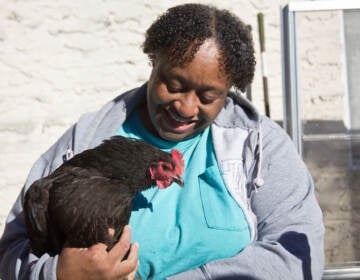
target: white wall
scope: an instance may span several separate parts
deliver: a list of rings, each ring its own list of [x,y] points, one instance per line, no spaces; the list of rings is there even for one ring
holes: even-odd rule
[[[148,60],[141,50],[140,46],[144,38],[144,32],[154,19],[172,5],[190,1],[112,1],[90,0],[34,1],[0,0],[0,155],[0,234],[3,229],[3,222],[21,187],[33,162],[83,113],[97,108],[123,91],[140,85],[147,80],[150,70]],[[222,8],[228,8],[254,27],[255,44],[258,49],[256,16],[259,11],[265,13],[267,41],[269,52],[268,58],[270,65],[270,92],[273,106],[276,106],[276,116],[281,119],[280,36],[279,29],[279,6],[282,1],[263,1],[259,0],[247,1],[216,1],[198,1],[202,3],[213,3]],[[256,77],[253,89],[254,98],[262,111],[262,90],[260,82],[261,77]]]
[[[2,233],[5,219],[34,161],[83,113],[96,109],[125,90],[138,86],[147,80],[150,70],[146,56],[142,54],[140,46],[144,38],[144,32],[154,19],[170,6],[191,1],[142,0],[123,1],[117,0],[68,0],[56,1],[34,0],[0,0],[0,196],[0,234]],[[257,23],[257,13],[261,12],[265,14],[265,29],[269,82],[270,106],[272,118],[282,120],[282,106],[280,24],[280,5],[289,2],[284,0],[214,0],[196,2],[211,3],[221,8],[229,9],[245,21],[253,26],[258,65],[252,91],[254,102],[263,113],[262,90]],[[311,74],[303,88],[312,93],[306,104],[316,105],[315,110],[320,110],[325,118],[333,118],[330,112],[333,105],[324,108],[323,102],[338,100],[338,92],[323,91],[314,85]],[[333,55],[326,55],[312,45],[318,41],[300,34],[304,47],[300,59],[305,63],[301,70],[306,74],[320,55],[322,65],[334,66]],[[325,26],[332,17],[304,17],[300,24],[305,24],[318,19],[320,26]],[[338,70],[341,65],[337,61],[335,66]],[[328,77],[324,76],[319,80],[324,79],[326,84]],[[312,116],[313,108],[307,114]],[[332,46],[339,47],[335,42]]]

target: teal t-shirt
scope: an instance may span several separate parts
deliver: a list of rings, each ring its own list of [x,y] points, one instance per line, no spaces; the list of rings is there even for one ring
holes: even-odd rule
[[[144,129],[136,109],[118,131],[118,135],[140,139],[152,144],[166,151],[177,149],[183,154],[185,165],[183,178],[185,183],[183,188],[174,183],[167,189],[150,188],[142,192],[134,198],[130,222],[132,229],[132,242],[139,242],[139,257],[140,265],[137,275],[144,279],[164,279],[169,276],[198,267],[213,260],[234,256],[250,243],[250,230],[243,212],[226,188],[215,158],[211,134],[209,128],[193,138],[178,142],[171,142],[155,137]]]

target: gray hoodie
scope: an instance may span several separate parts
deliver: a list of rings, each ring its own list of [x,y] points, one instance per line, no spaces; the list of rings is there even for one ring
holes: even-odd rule
[[[244,98],[230,92],[224,107],[217,117],[211,128],[216,156],[228,190],[243,209],[251,230],[252,243],[234,257],[213,261],[191,271],[187,271],[168,278],[170,279],[321,279],[324,265],[324,229],[321,210],[315,197],[312,179],[305,165],[298,155],[291,140],[279,126],[268,118],[258,115],[254,107]],[[56,279],[57,256],[53,257],[46,254],[39,259],[30,253],[29,245],[24,222],[22,205],[25,191],[34,181],[49,174],[70,157],[86,149],[94,147],[114,134],[140,101],[145,99],[146,85],[125,93],[103,106],[99,111],[83,115],[57,142],[36,161],[30,172],[26,182],[8,217],[4,233],[0,242],[0,278],[4,280],[13,279]]]

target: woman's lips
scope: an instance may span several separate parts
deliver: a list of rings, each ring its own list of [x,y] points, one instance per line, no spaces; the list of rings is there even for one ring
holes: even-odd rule
[[[185,120],[180,117],[175,113],[170,111],[166,111],[164,110],[162,114],[162,118],[163,122],[167,128],[173,131],[178,133],[182,133],[189,129],[195,125],[195,122],[191,120]]]

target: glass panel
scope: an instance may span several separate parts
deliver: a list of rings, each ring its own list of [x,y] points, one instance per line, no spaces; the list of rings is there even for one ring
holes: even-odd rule
[[[336,267],[340,263],[353,263],[360,260],[360,123],[360,114],[356,108],[360,107],[359,93],[352,86],[352,73],[360,73],[360,60],[358,43],[349,37],[355,30],[352,24],[355,18],[348,13],[343,15],[342,11],[323,11],[321,12],[304,12],[296,14],[298,57],[300,111],[302,123],[302,131],[303,157],[313,176],[315,183],[317,196],[323,211],[326,230],[325,244],[326,252],[326,267]],[[357,27],[360,23],[360,17],[357,13]]]

